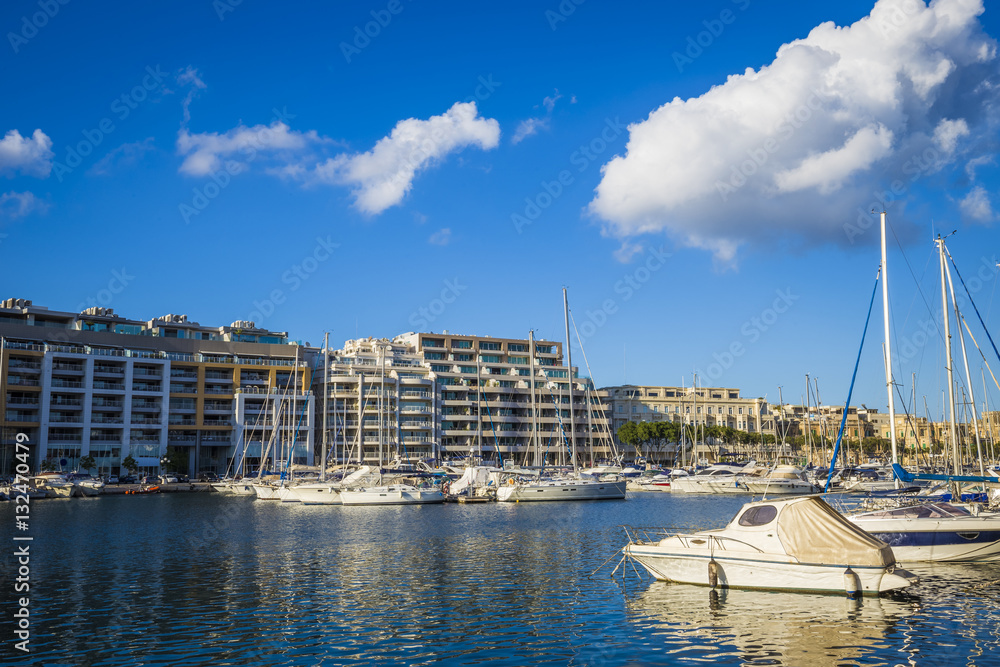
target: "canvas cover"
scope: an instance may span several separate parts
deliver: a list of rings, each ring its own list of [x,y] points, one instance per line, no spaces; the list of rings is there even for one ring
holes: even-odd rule
[[[810,497],[797,502],[790,503],[783,508],[777,519],[778,536],[787,553],[803,563],[834,564],[861,566],[887,566],[895,563],[895,558],[889,546],[848,521],[819,497]]]

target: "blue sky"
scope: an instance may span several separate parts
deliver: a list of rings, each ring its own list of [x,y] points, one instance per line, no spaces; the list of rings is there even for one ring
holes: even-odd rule
[[[939,413],[943,383],[940,337],[918,333],[941,311],[932,234],[958,229],[948,244],[967,280],[982,270],[976,301],[987,318],[995,281],[997,13],[974,0],[813,3],[715,0],[703,3],[548,3],[310,2],[43,3],[17,0],[0,8],[0,73],[6,94],[0,108],[0,281],[3,293],[63,311],[98,303],[134,319],[181,312],[206,325],[249,319],[307,342],[425,330],[521,337],[563,338],[561,288],[565,285],[597,384],[689,384],[695,370],[707,384],[740,387],[746,395],[800,401],[807,373],[819,379],[822,402],[843,404],[879,259],[877,217],[866,213],[882,198],[893,226],[889,257],[895,345],[908,350],[895,369],[905,397],[916,372],[918,404]],[[885,409],[879,310],[875,311],[853,401]],[[111,294],[116,274],[128,284]]]

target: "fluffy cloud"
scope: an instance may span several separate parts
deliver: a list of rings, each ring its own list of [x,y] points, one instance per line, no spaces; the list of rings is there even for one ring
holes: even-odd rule
[[[711,250],[720,261],[733,261],[739,246],[791,238],[801,243],[845,242],[845,230],[890,182],[902,182],[904,199],[915,195],[911,183],[943,169],[978,158],[970,153],[994,129],[997,88],[986,83],[997,74],[995,42],[984,33],[977,17],[983,12],[982,0],[935,0],[929,7],[918,0],[879,0],[869,16],[845,28],[828,22],[815,27],[807,37],[781,46],[772,62],[756,71],[750,68],[696,98],[671,100],[631,127],[627,152],[602,166],[602,179],[588,210],[603,221],[605,233],[625,240],[646,233],[667,233],[681,243]]]
[[[54,155],[51,149],[52,141],[45,133],[38,129],[29,137],[24,137],[15,129],[9,131],[0,141],[0,174],[5,173],[11,176],[18,172],[28,175],[44,178],[48,177],[52,167],[52,162]]]
[[[32,192],[7,192],[0,194],[0,220],[5,218],[11,220],[23,217],[36,210],[43,211],[48,207],[36,197]]]
[[[224,133],[191,133],[183,127],[178,134],[177,146],[178,154],[185,156],[179,170],[183,173],[194,176],[204,176],[220,170],[223,159],[232,159],[243,167],[263,154],[274,154],[282,151],[292,153],[300,151],[312,144],[325,142],[314,130],[304,133],[293,131],[283,121],[275,120],[272,124],[247,127],[242,124]]]
[[[499,144],[500,130],[497,120],[479,117],[475,102],[454,104],[446,113],[423,120],[411,118],[398,122],[389,135],[380,139],[369,152],[354,154],[341,154],[318,165],[307,173],[290,173],[309,181],[354,186],[355,206],[363,212],[373,215],[400,203],[409,191],[418,172],[452,153],[470,146],[477,146],[485,150],[494,148]]]
[[[529,136],[536,134],[541,129],[547,129],[549,123],[548,119],[542,118],[529,118],[520,122],[511,139],[512,143],[516,144]]]
[[[995,217],[990,198],[986,190],[981,186],[976,185],[959,203],[959,206],[964,218],[973,222],[984,223],[988,223],[993,221]]]

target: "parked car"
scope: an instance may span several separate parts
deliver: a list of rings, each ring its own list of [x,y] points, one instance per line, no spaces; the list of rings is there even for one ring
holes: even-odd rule
[[[202,482],[206,482],[213,483],[219,481],[219,477],[215,472],[209,471],[203,471],[199,476],[198,481]]]
[[[114,474],[112,474],[107,476],[106,484],[119,484],[120,482],[119,476]]]
[[[159,476],[146,476],[141,479],[140,483],[146,485],[157,485],[161,483]]]
[[[159,483],[164,484],[175,483],[179,482],[177,476],[172,473],[165,473],[159,477]]]
[[[119,484],[137,484],[137,478],[131,475],[127,475],[119,478]]]
[[[188,475],[178,473],[173,475],[178,483],[189,483],[190,479]]]

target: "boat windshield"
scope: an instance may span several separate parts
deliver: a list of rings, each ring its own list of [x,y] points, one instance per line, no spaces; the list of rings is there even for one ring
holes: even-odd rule
[[[873,512],[868,515],[874,518],[891,518],[928,519],[969,516],[972,514],[967,510],[944,502],[939,502],[903,507]]]
[[[777,508],[771,505],[762,505],[749,508],[742,515],[739,520],[739,525],[748,527],[765,525],[773,521],[777,514]]]

